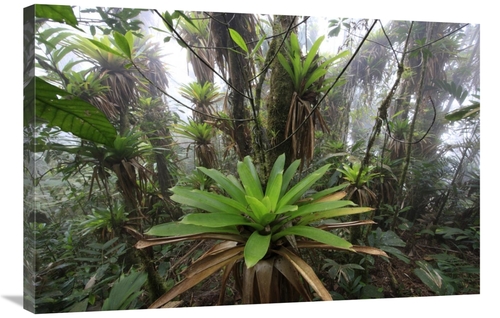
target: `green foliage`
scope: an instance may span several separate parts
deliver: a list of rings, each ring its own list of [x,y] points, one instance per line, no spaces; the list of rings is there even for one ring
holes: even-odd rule
[[[470,264],[466,261],[450,253],[442,253],[428,256],[425,259],[432,260],[432,264],[423,260],[416,261],[417,268],[414,271],[415,275],[433,292],[438,295],[453,295],[458,293],[463,294],[475,294],[479,293],[479,285],[477,281],[480,271],[479,267]]]
[[[98,8],[89,8],[82,10],[82,13],[97,13],[101,18],[105,25],[91,25],[90,30],[93,37],[98,29],[105,35],[110,35],[113,31],[118,32],[124,35],[128,31],[132,31],[137,36],[142,36],[142,32],[140,32],[143,22],[137,18],[140,14],[146,10],[142,9],[122,8],[118,10],[114,8],[96,7]]]
[[[314,193],[307,199],[302,198],[324,174],[331,166],[325,165],[306,176],[293,186],[290,183],[299,166],[298,160],[284,170],[285,156],[281,155],[276,161],[270,173],[267,183],[263,184],[250,157],[245,157],[243,161],[238,162],[237,169],[240,180],[231,175],[226,176],[217,170],[198,167],[200,171],[213,179],[227,196],[218,193],[177,186],[171,189],[173,193],[170,199],[183,205],[193,207],[195,211],[185,216],[181,221],[157,225],[148,230],[145,234],[166,237],[153,241],[143,240],[138,247],[159,244],[188,239],[216,238],[231,242],[217,254],[203,258],[193,264],[193,268],[201,267],[206,269],[198,275],[189,277],[180,283],[175,291],[167,294],[156,302],[154,306],[163,304],[216,270],[227,265],[226,260],[239,261],[244,260],[246,271],[261,271],[261,262],[267,263],[270,258],[280,256],[289,261],[319,294],[324,300],[330,297],[310,267],[284,246],[296,248],[302,243],[315,242],[315,246],[355,252],[357,248],[347,241],[324,228],[315,227],[320,221],[346,215],[368,212],[372,208],[354,207],[353,202],[340,200],[346,194],[338,191],[346,185]],[[380,250],[374,249],[361,250],[378,256]],[[299,283],[287,276],[294,286]],[[334,228],[343,227],[338,222]],[[226,268],[229,274],[231,268]],[[266,276],[271,274],[266,270]]]
[[[299,97],[303,96],[306,92],[310,91],[318,92],[322,91],[326,88],[327,84],[323,79],[327,72],[327,68],[334,62],[347,55],[347,51],[343,52],[328,59],[322,62],[320,62],[318,54],[319,48],[324,38],[324,36],[319,37],[312,46],[304,59],[301,58],[301,52],[298,40],[296,34],[291,33],[290,37],[290,41],[288,45],[288,53],[286,58],[282,53],[278,53],[278,58],[280,63],[289,75],[292,80],[295,92],[297,93]]]
[[[420,267],[416,269],[415,268],[414,272],[422,281],[425,285],[429,287],[433,292],[439,295],[450,294],[453,292],[446,287],[451,285],[448,285],[442,281],[447,277],[443,277],[438,270],[434,269],[431,265],[424,261],[417,261],[416,264]]]
[[[194,151],[200,165],[209,168],[216,166],[217,158],[214,146],[211,141],[214,136],[216,131],[212,125],[205,123],[198,123],[190,119],[188,123],[182,122],[182,121],[173,127],[172,131],[180,135],[193,141],[195,146]]]
[[[391,227],[390,226],[395,223],[394,218],[397,218],[398,229],[403,230],[407,230],[412,227],[413,223],[407,219],[401,216],[402,214],[407,212],[411,210],[412,206],[407,206],[399,210],[398,207],[387,204],[383,204],[380,208],[380,214],[373,218],[382,223],[387,227]]]
[[[368,236],[367,239],[369,246],[375,247],[380,249],[392,255],[408,264],[410,260],[399,248],[405,247],[406,243],[394,232],[389,230],[384,232],[379,228],[375,229],[377,230],[371,232]]]
[[[86,216],[87,220],[83,221],[82,225],[84,228],[83,235],[90,233],[92,233],[104,235],[110,233],[114,236],[115,229],[119,228],[122,225],[127,221],[127,214],[124,209],[124,206],[118,204],[113,206],[113,212],[108,209],[98,209],[100,208],[93,209],[92,214]]]
[[[51,126],[56,126],[65,131],[87,140],[106,145],[111,145],[116,136],[116,130],[103,113],[95,107],[63,90],[56,87],[37,77],[35,77],[29,84],[32,89],[28,89],[25,98],[24,115],[25,123],[31,122],[34,113],[36,117],[45,121]]]
[[[106,151],[103,159],[112,163],[118,163],[124,160],[129,160],[146,155],[151,153],[154,149],[151,145],[148,140],[144,138],[143,133],[139,131],[130,131],[121,136],[117,136],[114,141],[112,146],[104,148]]]
[[[67,24],[79,30],[81,29],[77,28],[78,22],[71,6],[63,5],[43,5],[35,4],[35,16],[39,18],[45,18],[53,20],[53,21]]]
[[[452,81],[451,83],[439,80],[436,80],[436,85],[447,92],[453,97],[455,98],[461,106],[469,94],[469,92],[461,86]]]
[[[47,313],[81,311],[85,311],[88,306],[99,306],[109,293],[110,284],[118,278],[123,269],[120,259],[127,252],[127,244],[118,242],[118,236],[103,243],[99,243],[89,236],[80,235],[83,228],[79,221],[49,224],[39,223],[25,223],[25,267],[33,270],[32,275],[25,277],[25,286],[35,289],[33,293],[24,296],[34,299],[34,312],[39,313]]]
[[[339,34],[342,28],[350,29],[350,25],[347,21],[349,20],[346,18],[341,18],[337,19],[332,19],[328,21],[329,23],[328,27],[331,28],[328,34],[329,37],[337,37]]]
[[[137,299],[142,293],[141,289],[147,279],[147,274],[145,273],[133,271],[126,276],[122,275],[113,285],[110,292],[109,297],[105,300],[101,310],[123,310],[136,307],[132,303],[137,300]]]
[[[197,82],[192,82],[190,83],[181,85],[180,90],[181,96],[182,96],[188,99],[194,104],[199,107],[201,112],[202,111],[210,114],[214,111],[210,107],[211,105],[221,100],[223,95],[219,91],[219,87],[212,83],[208,82],[201,84]]]
[[[470,119],[475,118],[479,116],[480,108],[480,103],[478,102],[474,102],[473,104],[469,106],[465,106],[460,108],[445,115],[445,118],[450,121],[456,121],[464,119]]]
[[[96,72],[81,71],[79,72],[69,71],[65,74],[68,80],[68,84],[66,86],[66,90],[73,95],[77,96],[85,100],[93,96],[97,96],[105,93],[109,90],[109,86],[103,85],[107,78],[106,74],[101,76]]]
[[[363,171],[361,171],[361,162],[356,160],[352,165],[346,164],[343,165],[343,168],[336,169],[343,174],[343,178],[353,185],[357,188],[361,188],[364,185],[368,185],[374,178],[379,176],[381,173],[371,173],[376,168],[372,166],[364,167]],[[359,175],[359,180],[357,179]]]

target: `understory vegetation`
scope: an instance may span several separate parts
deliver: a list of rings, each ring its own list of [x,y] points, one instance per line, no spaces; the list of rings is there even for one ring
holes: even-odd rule
[[[480,26],[467,23],[424,22],[212,12],[164,11],[124,8],[36,5],[25,9],[24,39],[24,307],[32,312],[45,313],[384,298],[478,294],[480,290],[480,81]]]

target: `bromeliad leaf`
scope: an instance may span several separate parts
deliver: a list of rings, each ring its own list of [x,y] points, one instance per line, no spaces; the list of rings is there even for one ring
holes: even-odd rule
[[[245,263],[248,268],[251,268],[267,254],[270,245],[271,239],[271,235],[262,235],[258,233],[260,232],[254,231],[250,236],[245,246],[244,251],[244,255]]]
[[[333,218],[346,215],[350,215],[368,212],[373,210],[373,208],[367,207],[346,207],[320,212],[314,213],[311,215],[306,216],[301,219],[299,223],[302,224],[308,224],[317,220]]]
[[[290,214],[290,218],[293,219],[300,216],[309,215],[316,212],[322,212],[335,210],[343,207],[351,205],[356,205],[351,201],[345,200],[339,201],[321,202],[315,202],[308,204],[300,206],[297,210]]]
[[[255,168],[251,162],[251,160],[249,165],[249,156],[247,161],[246,159],[245,162],[238,162],[237,166],[237,170],[244,188],[246,191],[247,195],[251,196],[259,200],[263,200],[263,193],[262,186],[257,176],[256,175]]]
[[[221,186],[223,190],[227,192],[232,198],[243,204],[246,204],[245,193],[241,185],[237,186],[227,177],[217,170],[213,169],[207,169],[203,167],[196,168],[201,171],[211,178]]]
[[[246,196],[246,199],[248,203],[256,218],[255,222],[258,222],[262,224],[262,219],[266,214],[270,214],[270,211],[263,202],[252,196]]]
[[[318,242],[330,245],[337,248],[342,249],[353,251],[351,243],[329,232],[314,227],[299,225],[289,227],[277,233],[272,236],[272,241],[275,241],[282,237],[286,235],[295,235],[305,237]]]
[[[130,59],[132,59],[132,52],[131,47],[126,37],[120,33],[115,31],[114,33],[113,31],[114,38],[117,45],[120,49],[125,55],[127,57]],[[132,33],[129,30],[130,34]]]
[[[210,192],[176,186],[170,190],[174,193],[171,197],[173,201],[206,211],[215,213],[222,212],[229,214],[240,214],[246,210],[246,207],[238,202],[230,198]]]
[[[312,185],[324,175],[330,166],[330,164],[327,164],[307,176],[299,182],[287,192],[283,196],[278,203],[277,208],[278,209],[285,205],[292,204],[296,201],[308,190],[309,190]]]
[[[189,224],[198,225],[206,227],[212,227],[216,228],[232,226],[245,225],[250,226],[254,228],[259,231],[264,229],[262,225],[252,222],[248,219],[240,215],[236,215],[223,213],[192,213],[187,215],[182,219],[181,223],[185,224]]]
[[[239,232],[235,226],[222,227],[218,228],[208,227],[190,224],[186,224],[178,222],[171,222],[154,226],[146,232],[147,235],[162,236],[176,236],[197,234],[206,233],[220,233],[239,234]]]

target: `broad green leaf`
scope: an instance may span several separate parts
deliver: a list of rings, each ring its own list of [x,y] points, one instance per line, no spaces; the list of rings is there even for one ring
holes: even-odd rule
[[[297,205],[285,205],[283,206],[274,213],[279,214],[283,214],[288,212],[295,211],[299,208],[298,207]]]
[[[283,179],[282,184],[281,193],[280,197],[283,196],[288,189],[288,187],[296,172],[300,164],[300,160],[295,160],[295,161],[290,164],[290,165],[285,171],[283,175]]]
[[[303,75],[307,74],[310,67],[319,49],[319,47],[324,39],[324,36],[319,36],[312,46],[308,53],[303,65],[304,70],[305,74]]]
[[[33,115],[41,119],[46,120],[49,126],[56,126],[67,132],[86,140],[111,146],[116,138],[116,131],[114,127],[103,113],[98,109],[92,105],[76,97],[61,89],[46,82],[40,78],[35,77],[30,84],[30,86],[25,92],[25,120],[30,121]]]
[[[272,241],[275,241],[282,237],[286,235],[295,235],[300,236],[341,249],[352,250],[352,244],[349,242],[329,232],[309,226],[296,225],[285,229],[277,233],[272,236]]]
[[[125,57],[125,56],[116,50],[105,44],[100,41],[92,39],[88,39],[88,41],[89,41],[97,47],[105,51],[113,54],[114,55],[121,57]]]
[[[249,53],[248,48],[244,40],[239,33],[235,30],[231,28],[229,28],[230,35],[232,39],[244,52]]]
[[[442,294],[444,290],[443,285],[443,279],[441,276],[431,265],[424,261],[416,261],[416,264],[420,267],[414,270],[415,275],[419,277],[424,284],[428,286],[431,290],[437,294]]]
[[[373,210],[373,208],[367,207],[346,207],[320,212],[318,212],[308,216],[302,218],[299,223],[302,224],[307,224],[319,220],[333,218],[342,216],[346,215],[350,215],[368,212]]]
[[[285,193],[279,201],[277,207],[279,210],[282,206],[295,203],[306,191],[310,189],[310,187],[324,175],[329,168],[331,164],[327,164],[310,174],[300,181],[287,192]]]
[[[352,201],[344,200],[337,200],[339,201],[316,202],[300,206],[297,210],[290,214],[291,219],[301,216],[308,216],[313,214],[311,213],[322,212],[327,212],[340,209],[347,206],[351,206],[356,205]]]
[[[281,154],[276,160],[273,165],[273,167],[269,175],[268,182],[269,183],[273,181],[273,180],[278,174],[283,173],[285,161],[285,154]]]
[[[76,26],[79,24],[71,6],[65,5],[43,5],[35,4],[35,16],[41,18],[47,18],[60,23],[65,23],[78,29]]]
[[[315,70],[308,79],[304,86],[304,91],[307,91],[312,84],[327,73],[325,69],[321,69],[319,68]]]
[[[206,233],[219,233],[240,234],[236,227],[232,227],[214,228],[196,225],[180,223],[181,222],[171,222],[157,225],[148,230],[145,234],[149,235],[160,236],[176,236],[197,234]]]
[[[262,189],[260,179],[256,168],[252,161],[251,157],[250,156],[246,156],[243,161],[248,168],[254,180],[257,185],[260,185],[261,191]]]
[[[245,194],[242,188],[237,186],[227,177],[217,170],[213,169],[207,169],[203,167],[197,167],[197,169],[201,171],[211,178],[221,186],[223,190],[227,192],[231,197],[239,202],[244,204],[246,203]]]
[[[270,244],[271,239],[271,235],[262,235],[258,233],[260,232],[254,231],[250,236],[245,246],[244,251],[244,257],[247,268],[251,268],[252,267],[265,256],[268,251]]]
[[[126,37],[120,33],[115,31],[114,30],[113,34],[116,44],[125,55],[127,58],[132,59],[132,50]]]
[[[278,53],[278,59],[280,63],[285,70],[289,75],[292,80],[294,78],[294,74],[288,62],[284,56],[280,53]]]
[[[249,165],[247,159],[243,162],[238,162],[237,166],[237,170],[240,177],[241,182],[248,195],[254,197],[260,201],[263,197],[262,185],[261,185],[259,180],[255,178],[255,174],[253,173],[252,168],[253,164]]]
[[[276,210],[277,204],[280,198],[281,189],[282,183],[283,173],[281,172],[275,177],[267,184],[266,193],[265,197],[269,198],[270,204],[270,209],[272,212],[276,212]]]
[[[301,96],[301,92],[299,92],[300,88],[300,78],[302,71],[302,66],[299,53],[297,54],[291,59],[293,71],[293,75],[292,79],[296,90]]]
[[[472,117],[472,116],[480,111],[480,104],[478,103],[472,105],[460,108],[449,113],[445,115],[445,119],[449,120],[450,121],[456,121],[467,118],[468,117]]]
[[[246,199],[251,209],[254,213],[257,219],[257,220],[254,221],[261,223],[260,222],[263,216],[270,213],[269,209],[259,200],[256,198],[252,196],[246,196]]]
[[[171,197],[172,200],[178,203],[215,213],[222,212],[230,214],[240,214],[246,210],[246,206],[242,205],[236,201],[218,194],[208,192],[199,190],[180,187],[176,186],[170,190],[174,193]]]
[[[334,187],[323,190],[314,194],[310,196],[314,201],[319,200],[326,196],[339,191],[347,187],[350,184],[347,182],[344,183]]]
[[[122,276],[118,281],[114,283],[109,294],[109,297],[105,300],[101,310],[122,310],[127,309],[131,302],[137,298],[142,293],[141,289],[147,279],[148,274],[141,272],[133,272],[126,276]]]
[[[244,226],[245,225],[253,227],[259,231],[263,229],[263,226],[252,222],[248,219],[240,215],[236,215],[223,213],[193,213],[185,216],[181,221],[181,223],[186,224],[190,224],[216,228],[221,227],[236,226],[240,225]]]

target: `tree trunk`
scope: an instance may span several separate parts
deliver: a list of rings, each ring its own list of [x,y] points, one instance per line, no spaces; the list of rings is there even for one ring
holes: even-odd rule
[[[291,151],[292,149],[290,140],[285,141],[285,129],[290,106],[294,90],[292,82],[287,72],[281,65],[276,57],[271,64],[272,72],[270,82],[270,94],[267,107],[268,111],[268,138],[270,142],[271,149],[268,153],[268,171],[270,171],[274,162],[275,162],[279,155],[285,153],[287,160],[285,167],[289,166],[292,156]],[[280,34],[286,31],[290,25],[295,24],[295,17],[291,16],[275,16],[273,27],[273,34]],[[273,57],[283,39],[281,37],[275,37],[270,46],[270,53]],[[284,55],[284,46],[282,46],[281,50]]]

